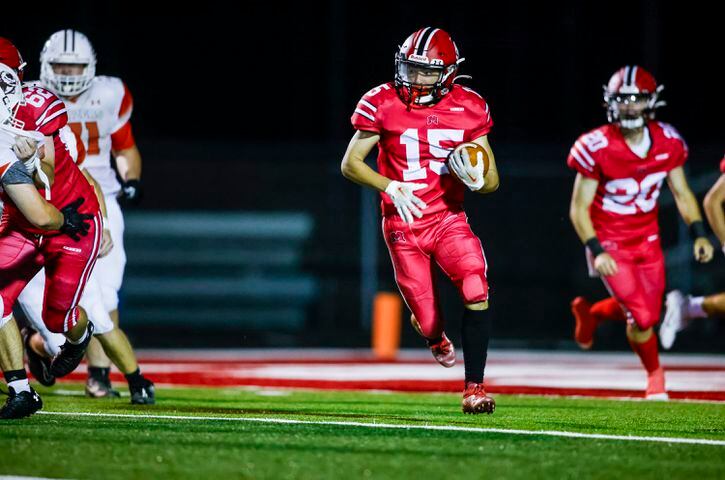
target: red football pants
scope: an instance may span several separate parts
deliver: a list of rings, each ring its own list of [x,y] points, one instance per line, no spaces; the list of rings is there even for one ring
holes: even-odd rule
[[[102,222],[100,211],[90,224],[89,233],[77,242],[65,235],[39,236],[9,229],[0,233],[0,291],[3,319],[11,315],[13,306],[20,293],[41,268],[45,267],[46,277],[42,317],[44,322],[50,331],[56,333],[64,333],[76,326],[78,315],[78,304],[87,280],[94,266],[100,245],[102,232]]]
[[[417,319],[420,332],[424,337],[434,339],[440,337],[443,331],[443,321],[440,309],[435,281],[435,263],[451,279],[466,305],[488,300],[487,264],[480,240],[471,230],[464,212],[454,212],[446,211],[415,220],[412,225],[407,224],[398,216],[383,218],[383,233],[393,264],[396,282],[409,308]]]
[[[625,309],[629,323],[634,323],[642,330],[646,330],[654,326],[659,322],[660,318],[665,287],[665,261],[658,238],[653,241],[645,241],[632,246],[619,244],[611,241],[602,241],[602,245],[617,263],[618,271],[615,275],[602,277],[605,284],[613,295]]]

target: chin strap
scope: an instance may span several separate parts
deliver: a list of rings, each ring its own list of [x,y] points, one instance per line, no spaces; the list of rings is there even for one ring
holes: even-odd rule
[[[468,75],[459,75],[455,77],[454,78],[452,82],[454,85],[459,79],[464,80],[471,80],[472,78],[472,76]]]

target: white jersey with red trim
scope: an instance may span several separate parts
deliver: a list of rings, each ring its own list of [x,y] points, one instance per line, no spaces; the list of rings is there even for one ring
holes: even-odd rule
[[[130,92],[120,78],[105,76],[96,76],[89,88],[73,100],[65,99],[66,107],[69,121],[68,125],[81,140],[85,149],[85,159],[82,164],[100,185],[105,196],[116,195],[121,189],[111,162],[111,152],[115,145],[111,135],[126,127],[130,119],[133,107],[133,101]]]

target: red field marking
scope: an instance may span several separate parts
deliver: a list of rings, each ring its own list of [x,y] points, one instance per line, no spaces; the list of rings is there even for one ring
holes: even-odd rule
[[[296,358],[292,355],[276,358],[265,355],[260,358],[218,354],[198,355],[188,352],[182,355],[174,354],[166,358],[159,354],[139,356],[142,370],[158,384],[177,386],[208,387],[244,387],[340,390],[382,390],[406,392],[461,392],[463,379],[458,379],[456,374],[439,369],[428,357],[410,358],[393,362],[376,360],[368,355],[325,355]],[[520,356],[509,352],[503,357],[490,362],[491,372],[499,372],[488,376],[489,384],[487,388],[491,393],[509,394],[626,398],[643,398],[644,391],[630,388],[638,383],[630,381],[637,377],[642,368],[629,355],[589,356],[561,353],[544,354],[523,352]],[[671,398],[713,401],[725,401],[725,389],[718,386],[724,385],[725,359],[713,356],[712,364],[708,364],[710,357],[674,357],[665,362],[665,368],[679,380],[669,392]],[[405,366],[410,366],[412,371],[429,373],[435,372],[431,378],[406,379]],[[85,381],[84,367],[65,378],[75,381]],[[572,384],[571,379],[577,375],[577,369],[590,370],[597,379],[584,375]],[[360,367],[370,366],[371,370],[362,369],[364,378],[356,378],[344,369],[348,367],[360,377]],[[118,384],[125,383],[123,376],[114,371],[111,379]],[[345,373],[333,379],[325,378],[326,372]],[[297,369],[300,375],[284,370],[287,364],[291,370]],[[621,376],[629,376],[630,383],[622,383]],[[314,365],[321,365],[318,379]],[[540,385],[526,385],[529,381]]]

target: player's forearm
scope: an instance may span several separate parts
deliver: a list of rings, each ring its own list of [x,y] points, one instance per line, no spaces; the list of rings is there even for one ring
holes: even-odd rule
[[[19,184],[17,185],[4,185],[6,192],[23,215],[31,224],[37,228],[50,231],[60,229],[63,224],[64,218],[62,213],[56,208],[41,197],[34,185],[28,184]]]
[[[142,168],[142,161],[140,153],[137,147],[135,146],[114,153],[115,158],[119,175],[125,181],[134,180],[138,180],[141,178]]]
[[[379,191],[385,191],[391,180],[385,176],[381,175],[370,167],[362,160],[351,159],[347,159],[342,162],[341,169],[342,175],[347,179],[363,186],[373,188]]]
[[[697,221],[702,221],[702,217],[697,200],[689,188],[685,191],[675,192],[674,197],[679,212],[684,221],[688,226]]]
[[[704,209],[709,223],[713,231],[719,240],[721,245],[725,245],[725,211],[724,207],[725,199],[725,175],[722,175],[718,181],[708,193],[705,198],[704,203]]]
[[[45,205],[43,206],[44,214],[35,220],[28,219],[38,228],[49,231],[54,231],[58,230],[63,226],[64,220],[63,214],[50,204],[44,201]]]
[[[572,205],[569,213],[570,219],[575,230],[582,243],[585,243],[592,238],[596,236],[596,232],[594,229],[588,209],[588,207],[584,207],[577,205]]]
[[[499,189],[500,183],[498,172],[491,167],[484,177],[484,186],[475,193],[486,194],[494,192]]]

